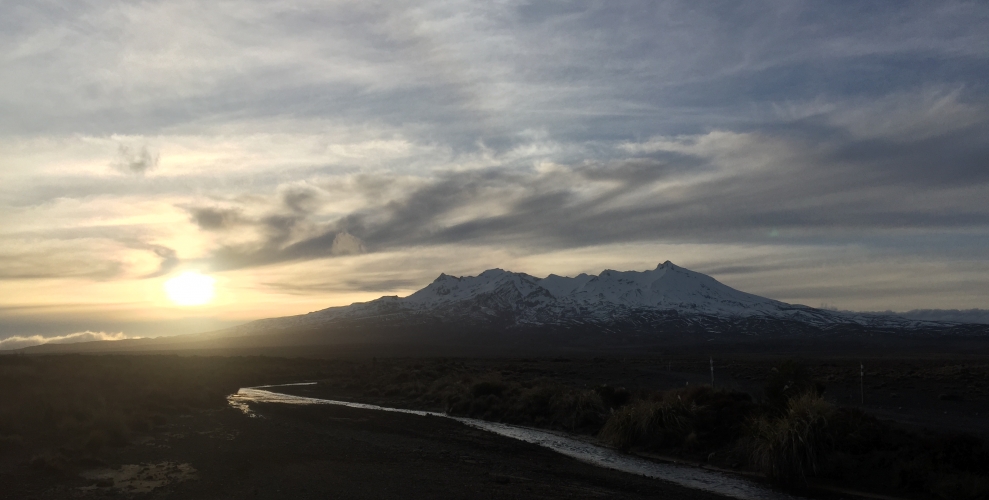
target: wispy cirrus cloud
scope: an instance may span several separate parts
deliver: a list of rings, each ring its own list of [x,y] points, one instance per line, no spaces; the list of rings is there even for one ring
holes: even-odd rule
[[[976,243],[989,225],[989,210],[978,203],[989,185],[974,157],[982,150],[981,131],[989,126],[989,114],[984,117],[927,139],[926,148],[905,149],[895,141],[883,142],[831,124],[828,133],[810,137],[806,117],[793,121],[791,131],[774,134],[771,129],[745,132],[715,131],[696,135],[652,138],[618,145],[632,156],[624,159],[529,169],[492,168],[437,172],[424,179],[404,180],[381,173],[369,186],[388,183],[398,188],[375,199],[366,195],[354,210],[334,216],[319,215],[317,207],[254,220],[254,225],[266,227],[266,239],[253,245],[220,247],[213,257],[217,265],[248,266],[288,260],[326,257],[337,235],[344,231],[360,239],[371,251],[391,250],[405,246],[464,243],[477,244],[509,244],[522,248],[551,249],[681,237],[705,242],[766,242],[772,232],[777,242],[822,243],[921,232],[953,233]],[[917,130],[932,110],[920,107],[912,117],[903,116],[901,126]],[[951,159],[960,145],[972,155],[972,163]],[[820,124],[843,118],[829,115],[815,118]],[[930,107],[960,107],[938,99]],[[356,183],[351,194],[365,189]]]

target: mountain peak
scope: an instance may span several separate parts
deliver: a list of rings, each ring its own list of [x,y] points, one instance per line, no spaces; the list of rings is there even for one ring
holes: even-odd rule
[[[498,268],[488,269],[475,276],[452,277],[444,273],[428,286],[398,301],[400,308],[422,314],[456,315],[461,314],[499,315],[518,324],[555,324],[644,313],[653,314],[675,312],[679,315],[729,318],[762,317],[790,318],[796,315],[820,315],[810,308],[789,305],[778,301],[742,292],[721,283],[709,276],[679,267],[667,260],[653,270],[639,271],[618,271],[606,268],[597,275],[581,274],[573,278],[551,274],[543,279]]]
[[[651,271],[618,271],[607,269],[596,275],[582,273],[572,278],[551,274],[542,279],[497,268],[486,270],[478,275],[457,277],[442,273],[429,285],[406,297],[386,297],[368,302],[326,309],[302,316],[254,322],[250,328],[260,329],[271,328],[272,320],[289,328],[345,319],[393,322],[402,317],[414,323],[433,318],[448,322],[465,321],[469,324],[494,324],[508,328],[589,326],[595,328],[641,328],[656,333],[675,321],[675,328],[684,328],[685,324],[707,329],[711,328],[742,329],[747,334],[760,335],[762,327],[749,331],[746,321],[757,319],[761,322],[783,321],[785,325],[805,325],[813,330],[851,324],[865,327],[902,328],[943,327],[944,324],[910,320],[888,316],[834,312],[786,303],[736,290],[707,275],[677,266],[667,260]]]
[[[494,268],[483,271],[479,276],[491,277],[503,275],[508,274],[515,274],[504,270],[500,268]]]

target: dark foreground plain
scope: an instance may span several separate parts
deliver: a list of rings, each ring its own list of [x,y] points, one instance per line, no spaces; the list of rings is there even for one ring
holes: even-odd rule
[[[549,399],[564,394],[628,394],[630,399],[657,400],[662,391],[682,391],[692,383],[694,395],[710,390],[710,358],[685,355],[643,358],[435,359],[329,359],[152,355],[0,356],[0,490],[5,498],[98,498],[114,494],[150,498],[602,498],[711,498],[715,496],[583,464],[537,447],[471,429],[448,420],[334,407],[255,406],[262,418],[252,418],[226,405],[226,396],[245,386],[313,380],[321,383],[284,391],[395,406],[455,412],[482,418],[512,420],[513,394],[545,394]],[[896,448],[869,456],[882,479],[860,485],[869,491],[905,498],[985,498],[985,415],[989,414],[989,362],[976,356],[968,359],[911,356],[907,358],[866,359],[866,412],[879,417],[870,429],[904,440],[896,444],[908,452],[920,442],[935,447],[898,462]],[[786,358],[743,355],[715,358],[715,383],[719,394],[749,394],[751,406],[765,403],[767,381]],[[806,358],[795,360],[833,406],[859,406],[859,360],[846,357]],[[721,450],[711,457],[703,439],[629,444],[629,452],[649,452],[684,460],[745,469],[729,457],[744,450]],[[595,435],[609,415],[568,420],[558,405],[549,411],[528,411],[525,424]],[[832,495],[797,484],[803,495],[826,498]],[[953,460],[970,464],[964,468],[942,466]],[[902,436],[924,436],[919,442]]]
[[[197,411],[135,444],[108,449],[93,459],[83,459],[59,471],[23,470],[4,481],[3,490],[13,498],[100,498],[106,496],[133,495],[143,498],[317,499],[330,498],[378,499],[383,498],[654,498],[714,499],[719,497],[594,467],[567,459],[542,448],[471,429],[449,420],[341,408],[258,405],[257,411],[265,418],[250,418],[229,409]],[[72,473],[115,469],[124,464],[140,464],[150,477],[119,478],[101,483]],[[162,478],[162,486],[145,493],[133,493]],[[156,478],[148,465],[168,464]],[[186,465],[194,470],[189,475],[178,472],[179,466]]]

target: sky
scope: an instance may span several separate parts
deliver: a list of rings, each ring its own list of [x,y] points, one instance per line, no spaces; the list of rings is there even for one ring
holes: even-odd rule
[[[496,267],[540,276],[651,269],[666,259],[745,291],[789,302],[859,311],[989,308],[989,6],[984,2],[804,2],[795,0],[736,2],[542,2],[112,1],[6,0],[0,4],[0,349],[39,343],[188,333],[415,291],[442,273],[469,276]],[[192,270],[215,280],[215,299],[203,305],[177,305],[165,292],[164,282]]]

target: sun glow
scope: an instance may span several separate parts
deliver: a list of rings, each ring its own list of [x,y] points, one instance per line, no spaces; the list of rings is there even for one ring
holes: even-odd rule
[[[164,289],[170,300],[176,304],[182,306],[187,306],[202,305],[210,302],[214,296],[214,289],[215,279],[194,271],[189,271],[170,279],[164,283]]]

